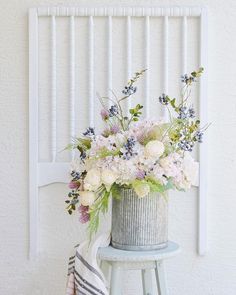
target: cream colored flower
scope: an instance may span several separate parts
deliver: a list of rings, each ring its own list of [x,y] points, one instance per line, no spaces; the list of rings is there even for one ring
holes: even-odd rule
[[[139,183],[141,184],[136,184],[134,187],[134,189],[136,193],[138,196],[138,197],[142,198],[146,196],[150,193],[150,188],[148,184],[144,183]]]
[[[114,182],[115,182],[118,177],[118,175],[116,173],[109,169],[103,169],[101,175],[101,180],[102,182],[106,187],[108,190]]]
[[[94,202],[96,197],[95,193],[90,191],[82,191],[78,194],[80,195],[79,199],[81,204],[84,206],[89,206],[93,205]]]
[[[148,157],[154,158],[158,158],[163,154],[165,149],[164,145],[161,141],[155,140],[151,140],[153,141],[148,142],[146,146],[145,147],[145,155]]]
[[[99,169],[94,168],[88,171],[86,176],[84,180],[84,185],[86,189],[91,190],[96,190],[101,184],[101,174]]]
[[[194,160],[190,154],[186,152],[184,156],[183,163],[183,168],[184,174],[188,182],[189,182],[193,185],[198,185],[198,178],[199,166],[198,162],[194,161]]]

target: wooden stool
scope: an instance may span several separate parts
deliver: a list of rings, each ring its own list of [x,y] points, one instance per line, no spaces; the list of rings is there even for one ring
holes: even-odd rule
[[[105,274],[107,272],[106,265],[110,266],[111,270],[110,291],[110,295],[121,295],[122,287],[121,276],[122,270],[141,270],[142,275],[143,295],[156,295],[154,292],[154,284],[156,284],[158,291],[158,295],[166,295],[167,291],[164,267],[163,261],[168,258],[174,256],[180,252],[180,248],[179,245],[173,242],[169,241],[167,247],[163,249],[151,251],[127,251],[116,249],[111,246],[104,248],[99,249],[98,256],[101,261],[101,266]],[[155,280],[153,280],[152,271],[155,270]]]

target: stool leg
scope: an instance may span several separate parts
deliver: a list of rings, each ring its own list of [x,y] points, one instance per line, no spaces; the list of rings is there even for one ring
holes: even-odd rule
[[[110,295],[121,295],[121,287],[122,289],[121,282],[121,269],[115,264],[117,263],[112,263],[111,278],[110,291]]]
[[[158,289],[158,295],[167,295],[167,290],[165,274],[164,265],[162,261],[156,261],[156,269],[155,269],[157,285]]]
[[[108,261],[102,260],[100,266],[101,269],[108,283],[109,281],[110,283],[110,268],[111,268],[109,263],[107,262]]]
[[[153,295],[154,293],[153,286],[154,286],[153,282],[152,269],[143,269],[142,272],[142,281],[143,291],[143,295]]]

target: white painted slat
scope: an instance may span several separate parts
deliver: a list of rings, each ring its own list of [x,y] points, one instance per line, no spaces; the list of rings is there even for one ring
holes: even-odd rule
[[[182,52],[182,58],[181,56],[182,62],[182,74],[186,74],[187,70],[187,18],[185,15],[182,20]]]
[[[29,10],[29,210],[29,220],[29,255],[31,259],[35,258],[37,256],[38,248],[38,181],[38,176],[37,172],[38,162],[38,18],[36,9],[33,8]]]
[[[108,37],[107,35],[108,41],[108,79],[108,87],[107,96],[109,97],[111,95],[112,85],[113,85],[112,81],[112,18],[110,15],[108,18]],[[111,105],[110,101],[109,100],[108,104]]]
[[[74,16],[70,16],[70,142],[75,136],[75,27]],[[74,156],[74,151],[72,151],[72,159]]]
[[[150,23],[149,16],[146,16],[145,19],[145,50],[144,48],[145,56],[145,69],[147,69],[146,73],[145,74],[145,113],[146,117],[149,117],[150,111],[150,80],[149,82],[150,78],[150,62],[149,58],[150,52]]]
[[[198,249],[199,255],[205,255],[207,251],[207,140],[204,136],[204,142],[200,146],[199,154],[200,164],[200,178],[199,197],[198,220]],[[207,30],[208,26],[207,21],[207,10],[203,9],[202,11],[200,27],[200,66],[203,66],[205,70],[204,74],[200,80],[200,116],[202,127],[207,123],[207,62],[207,41],[208,39],[207,34],[208,34]]]
[[[168,16],[165,16],[164,19],[164,56],[163,63],[164,61],[163,67],[164,65],[163,73],[164,71],[164,78],[163,76],[164,82],[163,80],[164,85],[163,89],[165,94],[168,94],[168,77],[169,59],[169,44],[168,39],[169,31],[168,33],[169,27],[169,23]],[[163,116],[165,120],[168,120],[168,112],[166,107],[164,107],[163,110]]]
[[[57,149],[57,51],[56,30],[56,20],[55,16],[52,16],[51,19],[51,119],[52,117],[51,126],[51,145],[52,161],[54,162],[56,161]]]
[[[127,32],[126,36],[127,40],[126,39],[127,51],[127,81],[131,78],[132,72],[132,32],[131,21],[131,17],[129,16],[127,16],[126,28]],[[130,101],[130,99],[128,99],[127,102],[127,106],[128,110],[129,110],[131,106]]]
[[[90,16],[89,19],[89,65],[88,69],[89,73],[89,123],[91,127],[94,127],[94,23],[93,16]]]
[[[195,6],[187,7],[154,7],[156,6],[150,7],[105,7],[67,7],[60,6],[56,7],[50,6],[48,7],[39,7],[38,12],[39,16],[49,16],[53,15],[58,16],[66,16],[70,15],[79,16],[114,16],[118,17],[125,16],[131,16],[139,17],[148,16],[152,17],[163,16],[171,16],[175,17],[188,16],[201,16],[201,7],[193,7]]]

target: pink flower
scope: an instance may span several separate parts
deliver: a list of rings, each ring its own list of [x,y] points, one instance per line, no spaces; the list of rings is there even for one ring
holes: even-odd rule
[[[89,211],[89,206],[86,206],[80,205],[78,209],[80,214],[80,216],[79,220],[81,223],[85,223],[89,221],[90,219],[90,215],[88,211]]]
[[[145,171],[141,170],[138,170],[136,174],[136,178],[141,180],[142,179],[146,178],[145,177]]]
[[[75,181],[71,181],[68,186],[69,186],[70,189],[77,189],[79,187],[79,183]]]
[[[103,120],[105,121],[109,118],[109,114],[108,110],[104,109],[102,109],[100,113]]]
[[[110,130],[112,134],[116,134],[120,131],[120,127],[117,125],[113,125]]]

